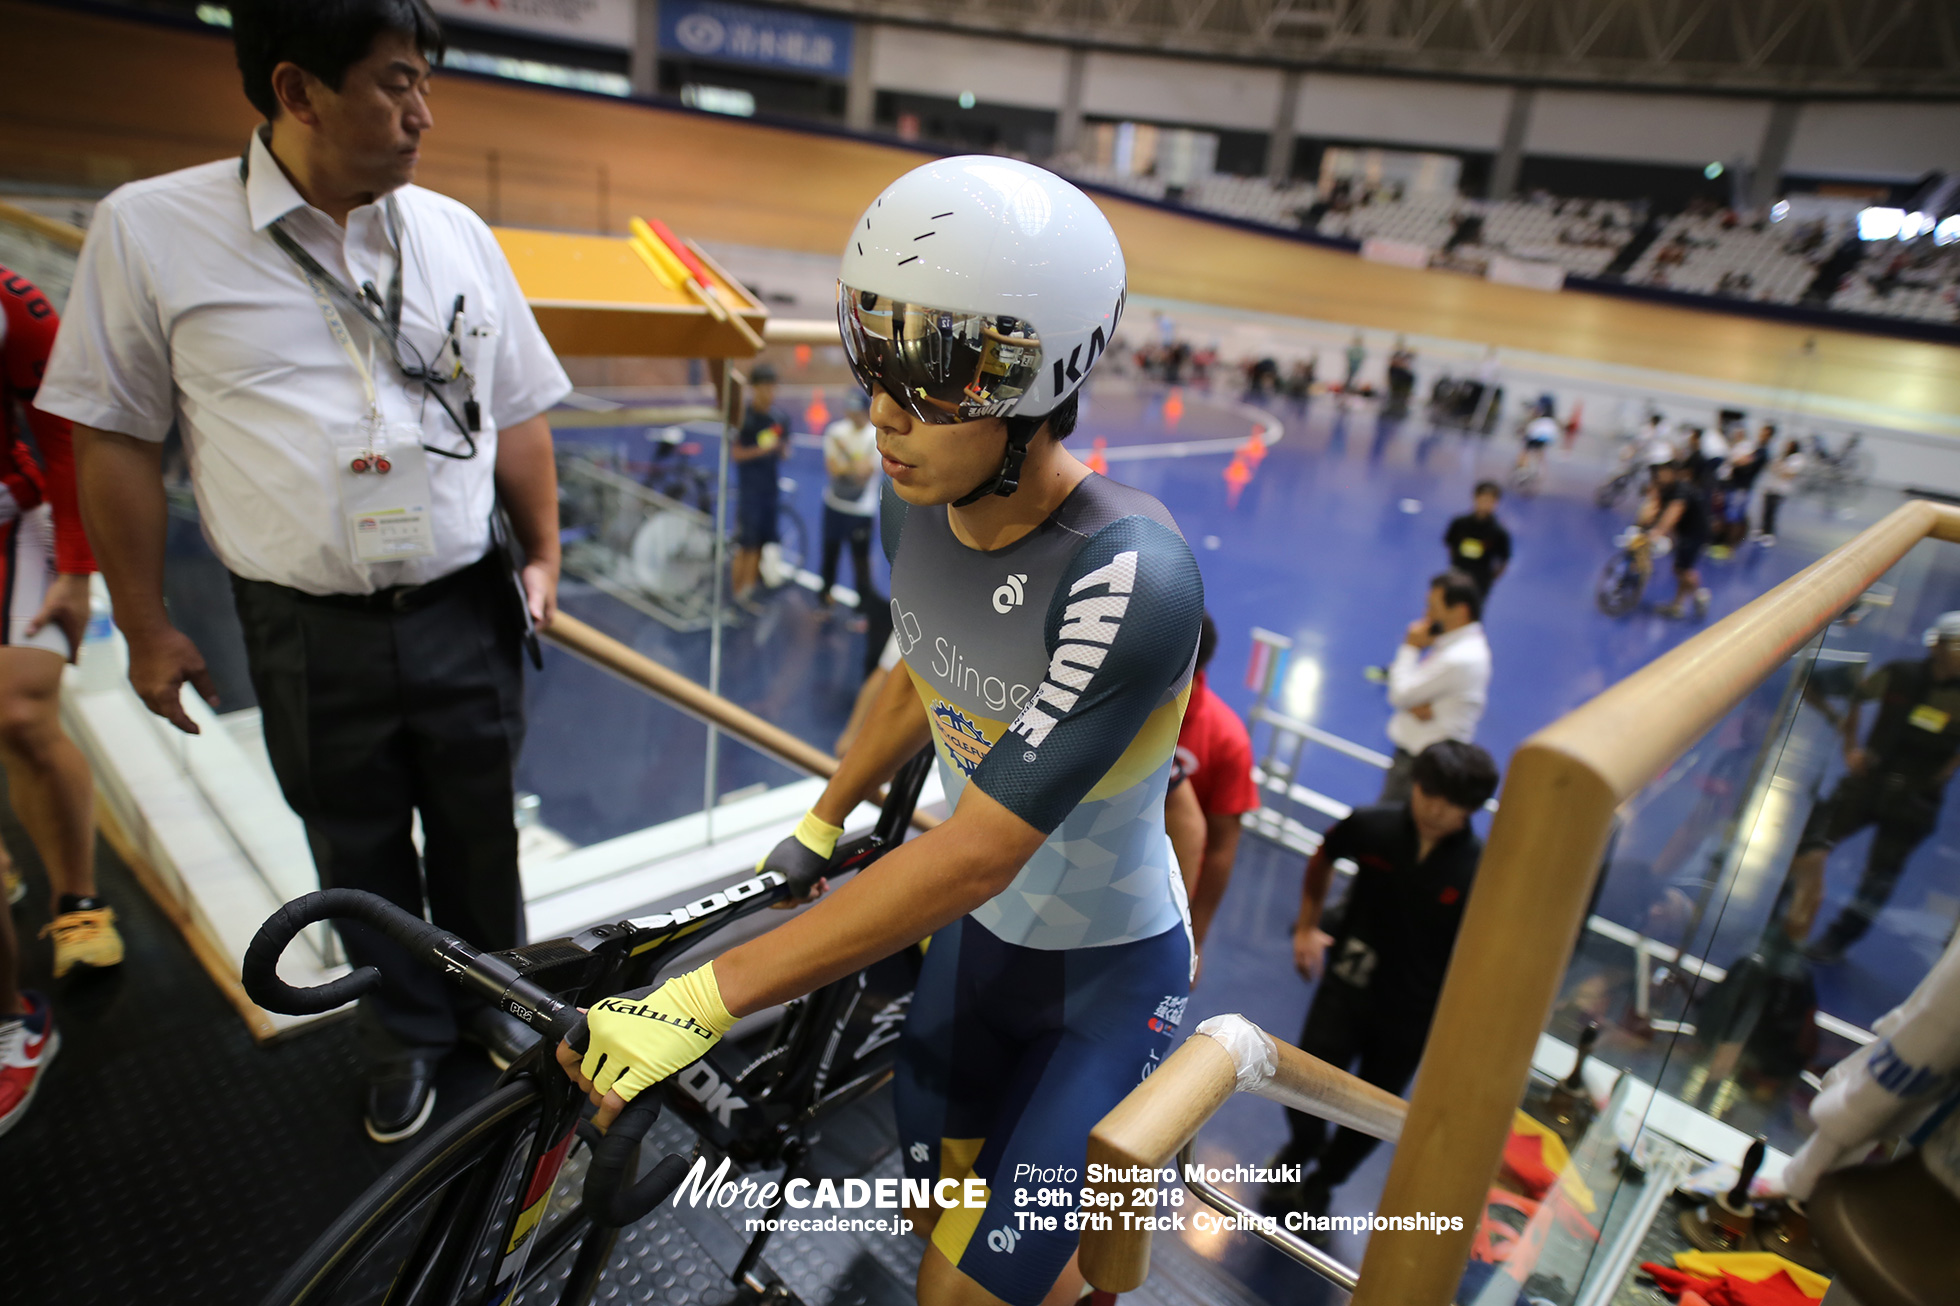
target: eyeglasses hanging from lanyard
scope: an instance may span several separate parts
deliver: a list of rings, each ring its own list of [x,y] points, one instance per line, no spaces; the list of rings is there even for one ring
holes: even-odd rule
[[[284,229],[282,217],[267,229],[276,246],[296,265],[312,291],[329,328],[362,375],[372,418],[380,418],[370,367],[362,362],[335,305],[336,300],[359,316],[388,346],[397,370],[405,380],[421,384],[425,396],[436,400],[466,443],[462,453],[423,443],[429,453],[456,460],[467,460],[478,456],[475,434],[481,430],[481,409],[474,392],[474,377],[463,364],[459,336],[466,300],[460,293],[454,301],[445,337],[436,354],[437,366],[433,366],[400,328],[404,255],[399,209],[392,195],[381,201],[386,232],[396,257],[385,300],[370,280],[358,295],[329,272]],[[468,390],[459,416],[444,387],[462,379]],[[241,183],[249,182],[249,150],[239,163]],[[450,364],[446,372],[440,366],[447,354]],[[405,349],[412,362],[402,356]]]

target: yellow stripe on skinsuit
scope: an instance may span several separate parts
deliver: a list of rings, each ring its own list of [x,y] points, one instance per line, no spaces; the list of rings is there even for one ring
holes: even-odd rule
[[[1084,803],[1100,801],[1121,793],[1144,780],[1165,764],[1174,751],[1192,685],[1188,682],[1176,698],[1153,711],[1126,750],[1083,799]]]
[[[942,1211],[932,1233],[931,1242],[956,1268],[986,1208],[961,1205]],[[974,1164],[986,1140],[982,1138],[966,1139],[942,1138],[940,1152],[940,1179],[961,1181],[963,1199],[965,1180],[971,1176]]]
[[[1175,699],[1154,710],[1121,756],[1097,782],[1082,801],[1093,803],[1121,793],[1152,775],[1173,753],[1193,685],[1188,680]],[[935,751],[942,762],[953,765],[945,730],[932,708],[940,702],[957,709],[989,738],[984,741],[962,740],[962,750],[982,758],[1006,731],[1008,723],[979,716],[947,700],[907,664],[906,668],[931,724]]]

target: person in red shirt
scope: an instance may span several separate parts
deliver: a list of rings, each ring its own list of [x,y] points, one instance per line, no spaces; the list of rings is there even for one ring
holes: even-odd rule
[[[1252,776],[1252,753],[1249,734],[1242,720],[1209,688],[1204,671],[1218,640],[1210,614],[1205,615],[1197,655],[1197,670],[1179,736],[1177,757],[1204,814],[1205,834],[1202,864],[1190,902],[1194,940],[1200,948],[1230,880],[1240,835],[1240,817],[1259,806],[1259,794]]]
[[[11,801],[46,864],[56,895],[52,923],[42,931],[55,939],[54,975],[59,979],[76,966],[104,968],[119,964],[124,953],[112,910],[96,891],[93,870],[93,790],[89,764],[61,727],[58,710],[63,665],[75,662],[90,615],[89,578],[96,568],[78,511],[70,422],[32,407],[60,321],[52,305],[30,279],[0,266],[0,762],[5,764]]]

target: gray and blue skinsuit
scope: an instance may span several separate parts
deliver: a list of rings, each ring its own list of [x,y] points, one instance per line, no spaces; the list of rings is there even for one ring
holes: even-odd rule
[[[880,532],[892,569],[892,613],[903,664],[925,708],[949,804],[973,785],[1048,836],[1006,890],[931,939],[898,1057],[897,1111],[908,1179],[980,1178],[988,1187],[986,1207],[942,1210],[932,1244],[964,1273],[1012,1306],[1036,1306],[1060,1273],[1078,1239],[1059,1219],[1054,1230],[1024,1227],[1016,1212],[1058,1217],[1068,1209],[1039,1202],[1038,1188],[1079,1190],[1089,1128],[1159,1063],[1185,1010],[1191,954],[1183,887],[1164,826],[1164,801],[1203,613],[1202,585],[1194,558],[1167,511],[1151,496],[1092,474],[1035,531],[999,551],[972,550],[953,535],[945,507],[911,508],[886,486]],[[1016,1181],[1019,1166],[1075,1175],[1068,1183]]]

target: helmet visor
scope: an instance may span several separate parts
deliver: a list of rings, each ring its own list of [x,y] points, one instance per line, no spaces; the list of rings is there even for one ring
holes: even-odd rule
[[[838,319],[846,355],[858,383],[866,389],[879,388],[913,416],[929,424],[950,424],[1012,413],[1020,398],[1037,383],[1043,355],[1034,326],[1013,316],[940,309],[898,301],[874,292],[857,290],[839,282]]]

